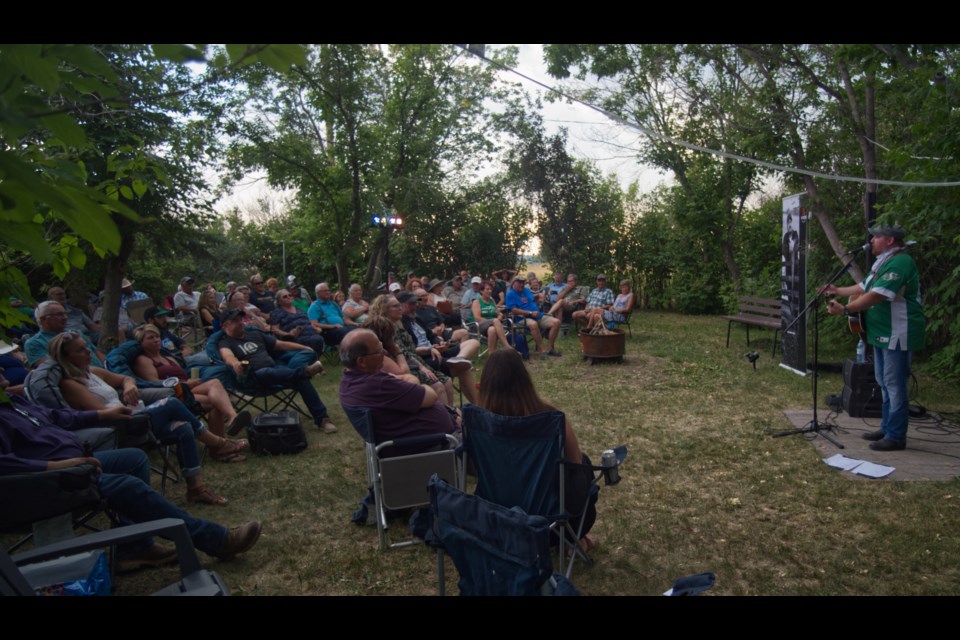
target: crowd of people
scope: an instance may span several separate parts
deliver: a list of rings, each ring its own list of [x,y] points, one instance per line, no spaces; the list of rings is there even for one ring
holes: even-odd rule
[[[134,522],[176,514],[187,522],[198,548],[227,560],[255,545],[262,527],[256,520],[231,530],[187,514],[150,488],[149,467],[142,452],[92,452],[72,433],[75,428],[147,413],[156,438],[176,441],[180,473],[186,480],[186,502],[223,505],[228,499],[204,483],[197,441],[205,446],[212,461],[245,462],[249,441],[234,437],[252,422],[251,414],[234,408],[225,378],[204,376],[207,367],[218,365],[246,383],[284,386],[297,391],[323,433],[337,432],[311,378],[323,372],[320,356],[338,346],[345,369],[340,389],[341,403],[376,408],[376,424],[384,433],[459,432],[457,389],[467,401],[498,410],[486,370],[479,386],[473,376],[473,362],[485,342],[495,369],[524,389],[530,379],[513,378],[526,370],[511,345],[516,336],[531,335],[541,360],[562,355],[555,345],[561,322],[607,323],[633,308],[633,296],[625,280],[616,299],[600,273],[595,290],[579,286],[575,274],[555,274],[553,283],[544,288],[532,273],[525,275],[505,269],[485,278],[462,271],[446,281],[409,274],[402,283],[392,276],[386,290],[367,301],[362,286],[353,283],[344,294],[322,281],[313,288],[314,298],[290,275],[284,282],[254,274],[245,285],[229,281],[222,292],[210,283],[199,288],[191,275],[181,277],[176,292],[155,303],[128,279],[122,281],[117,341],[122,345],[108,353],[98,350],[103,308],[92,308],[60,286],[51,286],[33,312],[36,326],[0,344],[0,378],[13,403],[0,404],[0,473],[92,463],[102,468],[101,491],[125,521]],[[176,558],[172,550],[153,543],[144,548],[125,549],[126,567],[161,565]],[[43,423],[45,434],[26,439],[19,436],[27,413]],[[214,341],[214,349],[191,346],[184,338],[184,327]],[[568,456],[581,459],[573,431],[568,427]],[[118,349],[128,370],[115,371]],[[156,383],[173,381],[176,393]],[[532,392],[531,403],[547,406]]]

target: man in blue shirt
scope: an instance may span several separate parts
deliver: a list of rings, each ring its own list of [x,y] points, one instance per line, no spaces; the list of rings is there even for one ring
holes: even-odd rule
[[[358,326],[345,319],[339,305],[333,300],[328,282],[321,282],[316,286],[315,291],[317,298],[308,309],[308,317],[316,330],[320,332],[326,343],[338,345],[347,334]]]
[[[65,331],[67,320],[67,314],[64,308],[60,303],[52,301],[43,301],[36,307],[35,316],[41,331],[29,338],[24,345],[24,352],[27,357],[28,364],[32,369],[48,358],[47,345],[56,335]],[[94,346],[84,334],[78,333],[84,340],[91,353],[93,366],[104,368],[105,355]]]
[[[511,287],[506,293],[505,302],[509,314],[515,318],[525,322],[535,340],[536,347],[542,358],[547,355],[558,357],[562,355],[554,346],[556,338],[559,332],[560,322],[554,317],[544,314],[539,308],[534,299],[534,295],[526,285],[524,276],[517,274],[513,279]],[[544,352],[541,330],[548,332],[548,349]]]

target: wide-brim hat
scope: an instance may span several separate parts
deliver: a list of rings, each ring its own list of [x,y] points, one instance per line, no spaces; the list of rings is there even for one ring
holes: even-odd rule
[[[121,282],[121,289],[129,287],[133,287],[132,286],[134,282],[124,278]]]

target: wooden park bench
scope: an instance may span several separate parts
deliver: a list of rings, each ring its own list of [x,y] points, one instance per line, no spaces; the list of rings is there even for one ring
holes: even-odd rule
[[[747,346],[750,342],[749,334],[750,326],[756,326],[775,330],[774,336],[772,355],[775,356],[778,343],[777,339],[781,326],[781,301],[777,299],[772,299],[747,296],[739,296],[739,311],[737,316],[723,316],[728,322],[727,340],[726,345],[729,349],[730,335],[732,324],[736,322],[744,325],[746,328]]]

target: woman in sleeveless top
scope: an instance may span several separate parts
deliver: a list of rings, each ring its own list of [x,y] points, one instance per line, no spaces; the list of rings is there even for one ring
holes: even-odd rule
[[[473,300],[471,304],[471,320],[478,323],[480,335],[487,335],[489,353],[495,352],[498,345],[498,340],[504,344],[508,345],[502,323],[502,315],[499,311],[493,298],[493,287],[489,282],[482,285],[481,297]]]
[[[139,403],[139,392],[132,378],[91,366],[91,354],[84,339],[77,333],[67,332],[55,336],[48,345],[48,353],[60,366],[63,372],[60,389],[66,402],[76,410],[99,410],[122,404],[134,407]],[[158,439],[178,438],[177,452],[181,473],[186,481],[188,502],[221,505],[228,503],[226,499],[205,486],[201,477],[200,462],[194,438],[204,443],[213,455],[221,456],[227,453],[238,453],[249,446],[246,440],[227,440],[208,431],[183,403],[171,396],[153,403],[142,410],[151,416],[151,429]]]
[[[136,357],[132,367],[134,372],[139,378],[149,381],[159,381],[173,377],[179,379],[192,393],[208,416],[207,420],[210,431],[222,437],[225,432],[235,434],[250,424],[251,420],[249,412],[237,412],[232,405],[229,395],[218,378],[206,381],[190,378],[187,372],[175,358],[164,354],[161,350],[161,342],[159,330],[153,324],[145,324],[134,331],[134,339],[138,341],[143,349],[143,353]],[[235,457],[229,461],[235,461]]]

